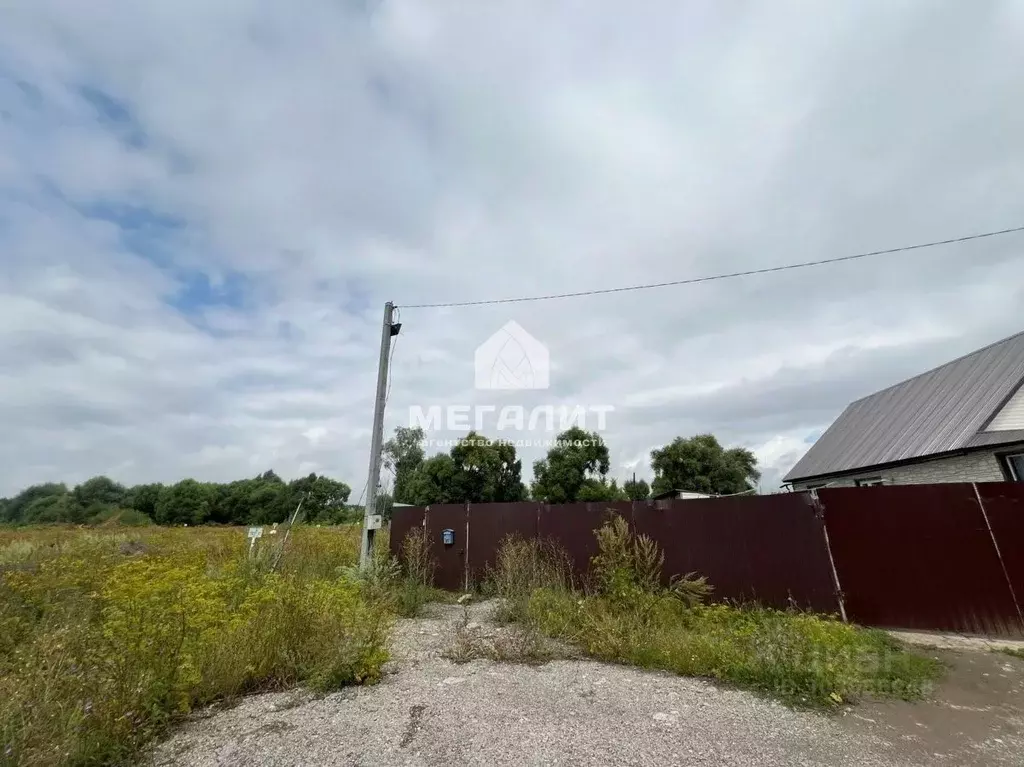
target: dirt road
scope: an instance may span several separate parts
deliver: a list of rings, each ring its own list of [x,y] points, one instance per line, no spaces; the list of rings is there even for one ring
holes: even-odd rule
[[[703,681],[580,660],[566,660],[535,666],[478,660],[459,665],[440,657],[463,608],[435,605],[433,618],[401,622],[396,629],[393,669],[379,685],[348,690],[316,700],[301,692],[255,696],[228,710],[208,713],[187,724],[154,751],[155,766],[383,765],[817,765],[1019,765],[1024,748],[1024,661],[990,654],[941,654],[955,666],[934,701],[921,704],[865,704],[833,717],[795,711],[745,692],[722,689]],[[485,622],[487,606],[474,606],[471,620]]]

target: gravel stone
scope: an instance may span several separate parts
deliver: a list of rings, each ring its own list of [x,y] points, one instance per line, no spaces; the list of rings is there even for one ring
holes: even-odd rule
[[[434,606],[431,618],[401,621],[396,628],[388,673],[380,683],[316,698],[294,692],[247,697],[237,706],[185,724],[153,752],[150,763],[159,767],[280,767],[296,765],[481,765],[737,765],[790,766],[851,765],[862,767],[924,764],[902,754],[892,741],[844,727],[840,719],[796,710],[746,692],[720,688],[704,681],[582,660],[559,660],[536,666],[477,660],[458,665],[440,657],[455,628],[468,620],[463,606]],[[469,605],[468,621],[486,624],[489,607],[485,603]]]

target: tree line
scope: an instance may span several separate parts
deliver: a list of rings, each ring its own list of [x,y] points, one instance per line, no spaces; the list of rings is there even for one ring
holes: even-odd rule
[[[105,476],[94,477],[70,489],[63,483],[49,483],[32,486],[10,499],[0,499],[0,523],[17,524],[52,523],[101,523],[109,520],[129,524],[197,525],[211,523],[231,525],[270,524],[282,522],[289,517],[302,499],[304,519],[319,523],[333,524],[361,517],[361,512],[352,513],[346,506],[351,490],[345,483],[314,474],[287,483],[271,470],[257,477],[226,483],[205,483],[188,478],[175,484],[144,484],[127,487]]]
[[[755,455],[745,448],[724,448],[712,434],[677,439],[650,454],[655,475],[650,486],[644,479],[626,481],[620,486],[615,478],[609,478],[610,462],[608,447],[598,433],[574,427],[559,434],[545,458],[533,463],[533,482],[528,488],[521,478],[522,467],[513,444],[507,441],[491,440],[472,431],[449,451],[426,458],[423,446],[425,434],[421,428],[398,427],[384,448],[384,464],[393,477],[392,501],[418,506],[442,503],[512,502],[530,499],[552,503],[642,500],[669,490],[684,490],[712,495],[727,495],[755,490],[760,476]]]
[[[419,506],[443,503],[478,503],[532,500],[554,503],[642,500],[669,490],[683,490],[723,496],[752,490],[760,477],[755,456],[744,448],[724,448],[712,434],[677,439],[651,453],[654,481],[628,480],[621,485],[610,476],[609,449],[599,434],[574,427],[558,435],[545,457],[533,464],[533,482],[528,486],[522,481],[522,465],[513,444],[471,432],[448,451],[426,458],[422,428],[398,427],[384,446],[384,464],[390,475],[390,491],[381,494],[379,508],[388,517],[393,502]],[[350,485],[314,474],[287,483],[271,470],[256,477],[227,483],[204,483],[189,478],[174,484],[145,484],[128,487],[101,475],[72,488],[58,482],[32,486],[10,499],[0,498],[0,524],[99,523],[112,519],[123,523],[259,525],[284,522],[303,500],[303,519],[314,523],[335,524],[361,519],[362,508],[349,506]]]

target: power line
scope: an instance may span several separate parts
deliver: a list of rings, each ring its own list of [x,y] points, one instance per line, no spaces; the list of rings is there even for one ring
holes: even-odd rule
[[[1024,231],[1024,226],[1010,228],[942,240],[885,249],[832,258],[722,274],[654,283],[547,295],[468,301],[413,304],[404,304],[403,308],[442,308],[539,301],[635,291],[708,282],[739,277],[771,273],[862,259],[883,255],[928,248],[1005,235]]]

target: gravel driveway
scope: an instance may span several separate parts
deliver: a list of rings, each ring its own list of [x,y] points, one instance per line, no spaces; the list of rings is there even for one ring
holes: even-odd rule
[[[852,720],[798,712],[745,692],[722,689],[701,681],[581,660],[554,661],[538,667],[478,660],[459,665],[439,657],[463,611],[458,606],[434,606],[432,618],[402,621],[396,628],[392,671],[376,686],[350,689],[318,699],[299,692],[252,696],[232,709],[204,714],[185,725],[154,751],[153,764],[162,766],[333,765],[742,765],[920,765],[945,762],[927,750],[905,751],[901,737],[876,735],[870,728],[851,727]],[[486,622],[485,605],[477,605],[470,620]],[[1001,764],[999,754],[988,751],[982,764]],[[961,754],[945,764],[973,763]],[[1006,756],[1013,758],[1017,745],[1011,744]]]

